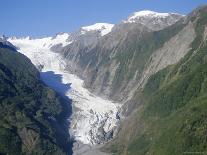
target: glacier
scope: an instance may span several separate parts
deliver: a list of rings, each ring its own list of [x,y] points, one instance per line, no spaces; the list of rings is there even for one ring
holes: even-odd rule
[[[119,103],[115,103],[111,101],[94,95],[88,90],[84,86],[84,81],[75,75],[70,73],[66,68],[66,64],[64,58],[58,53],[51,50],[54,45],[61,44],[61,46],[65,46],[72,43],[68,41],[69,34],[65,33],[56,35],[56,37],[48,37],[40,39],[32,39],[28,37],[24,38],[10,38],[7,40],[20,49],[19,52],[27,56],[32,62],[40,71],[40,75],[43,81],[49,86],[53,88],[57,91],[72,99],[72,103],[73,111],[71,118],[69,118],[70,124],[69,129],[70,133],[74,138],[77,141],[90,146],[103,143],[107,141],[112,138],[116,131],[116,129],[119,123],[119,113],[121,106]],[[60,79],[53,75],[59,75]],[[63,83],[64,87],[61,85]]]

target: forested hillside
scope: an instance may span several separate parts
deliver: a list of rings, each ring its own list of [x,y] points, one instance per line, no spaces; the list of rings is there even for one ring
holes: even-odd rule
[[[71,101],[62,97],[49,88],[44,85],[40,80],[38,71],[31,62],[30,60],[23,55],[15,51],[15,49],[2,43],[0,49],[0,118],[0,154],[5,155],[19,155],[46,154],[50,155],[54,154],[56,155],[71,154],[70,138],[68,134],[68,128],[67,119],[71,111],[69,104]]]

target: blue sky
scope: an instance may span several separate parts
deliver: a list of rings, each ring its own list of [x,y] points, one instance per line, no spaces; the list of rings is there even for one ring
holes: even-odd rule
[[[0,35],[4,34],[8,36],[26,36],[41,37],[46,36],[53,35],[59,32],[70,32],[76,30],[82,26],[89,25],[98,22],[118,23],[123,19],[127,18],[130,14],[136,11],[145,10],[151,10],[161,12],[177,12],[182,14],[186,14],[190,12],[195,8],[200,5],[207,4],[207,0],[1,0],[1,8],[0,10],[1,18]]]

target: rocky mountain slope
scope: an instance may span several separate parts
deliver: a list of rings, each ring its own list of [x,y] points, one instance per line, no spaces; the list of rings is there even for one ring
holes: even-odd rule
[[[176,44],[173,38],[171,46],[169,40],[158,53],[159,54],[163,53],[163,48],[168,44],[170,48],[167,51],[173,50],[178,56],[180,51],[184,49],[185,56],[174,65],[170,65],[152,75],[147,82],[142,91],[137,92],[135,99],[133,100],[137,102],[137,107],[130,115],[123,124],[117,138],[113,142],[108,145],[111,150],[114,154],[133,155],[152,154],[159,155],[163,154],[175,155],[173,154],[198,153],[205,154],[207,150],[206,141],[206,118],[207,120],[206,111],[207,102],[206,97],[206,80],[207,76],[206,72],[207,38],[206,40],[207,22],[207,7],[200,7],[187,16],[184,20],[185,26],[178,34],[182,34],[185,32],[187,27],[191,29],[186,35],[189,34],[189,39],[182,40]],[[182,45],[188,40],[188,48],[182,48],[187,45]],[[157,55],[158,59],[162,55]],[[182,35],[181,38],[188,36]],[[179,46],[173,48],[172,46]]]
[[[142,11],[138,13],[135,13],[126,20],[114,26],[111,32],[103,37],[100,38],[96,41],[89,44],[82,44],[80,40],[78,39],[69,45],[65,47],[62,51],[63,56],[68,60],[68,69],[79,76],[84,80],[86,87],[96,94],[112,99],[119,102],[129,100],[137,89],[133,86],[138,83],[143,83],[143,75],[145,71],[151,56],[153,52],[157,50],[168,40],[169,40],[179,32],[184,24],[180,23],[178,27],[173,27],[163,32],[156,32],[173,24],[184,16],[171,13],[158,13],[147,11]],[[184,55],[180,54],[180,58]]]
[[[206,36],[206,15],[206,7],[202,7],[194,11],[186,17],[177,15],[173,22],[170,24],[165,20],[169,18],[172,22],[172,14],[162,14],[145,11],[140,13],[136,13],[127,20],[113,27],[112,31],[107,35],[101,38],[94,44],[83,46],[77,41],[67,46],[62,50],[63,56],[67,58],[68,62],[68,67],[74,73],[84,79],[86,87],[98,94],[126,104],[121,108],[126,117],[121,126],[117,137],[113,142],[109,143],[112,152],[119,154],[149,154],[153,153],[160,154],[180,154],[189,150],[194,151],[198,150],[205,151],[205,138],[200,138],[204,136],[205,126],[205,122],[193,127],[193,122],[188,124],[183,124],[184,119],[177,118],[182,117],[184,112],[186,120],[192,121],[195,114],[189,116],[191,112],[185,109],[190,108],[193,101],[192,95],[197,99],[202,93],[201,89],[199,89],[196,96],[192,94],[197,90],[196,85],[204,86],[203,82],[194,84],[190,82],[190,78],[197,74],[198,67],[194,71],[182,77],[178,78],[176,74],[168,79],[169,71],[167,72],[165,68],[169,66],[176,66],[177,72],[182,72],[187,67],[189,71],[192,69],[185,66],[179,66],[183,59],[189,58],[184,64],[190,60],[205,42]],[[205,120],[205,111],[200,111],[201,113],[195,121],[200,121]],[[171,143],[167,137],[171,137],[176,136],[177,138]],[[188,131],[182,130],[179,134],[178,128],[182,126]],[[198,144],[188,142],[191,138],[197,141]],[[197,131],[187,129],[187,125],[188,125]],[[189,92],[184,92],[185,88],[189,88]],[[194,61],[201,61],[196,57]],[[202,102],[196,100],[194,104]],[[201,134],[198,130],[199,128],[202,128]],[[205,72],[202,81],[205,81]],[[167,117],[162,115],[162,113],[166,113]],[[148,90],[152,94],[146,94]],[[203,106],[205,106],[205,100],[203,100]],[[177,125],[173,124],[179,120]],[[189,57],[189,52],[193,55]],[[197,105],[199,110],[201,105]],[[160,83],[158,87],[157,81]],[[170,88],[174,88],[173,92]]]
[[[72,154],[72,141],[69,136],[68,131],[68,123],[67,119],[71,113],[71,109],[67,102],[70,102],[56,93],[41,82],[39,73],[38,71],[28,58],[16,51],[11,43],[1,40],[0,45],[0,116],[1,117],[0,124],[0,154],[4,155],[43,154]]]

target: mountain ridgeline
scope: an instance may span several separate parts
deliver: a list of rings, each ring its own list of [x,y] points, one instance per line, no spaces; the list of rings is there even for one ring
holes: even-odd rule
[[[0,125],[0,155],[30,155],[37,154],[41,155],[50,154],[58,155],[71,154],[71,142],[68,133],[68,124],[67,119],[71,111],[70,105],[68,105],[68,99],[65,99],[41,82],[38,71],[28,58],[21,54],[15,51],[14,47],[3,41],[0,44],[0,108],[0,118],[1,116]]]

